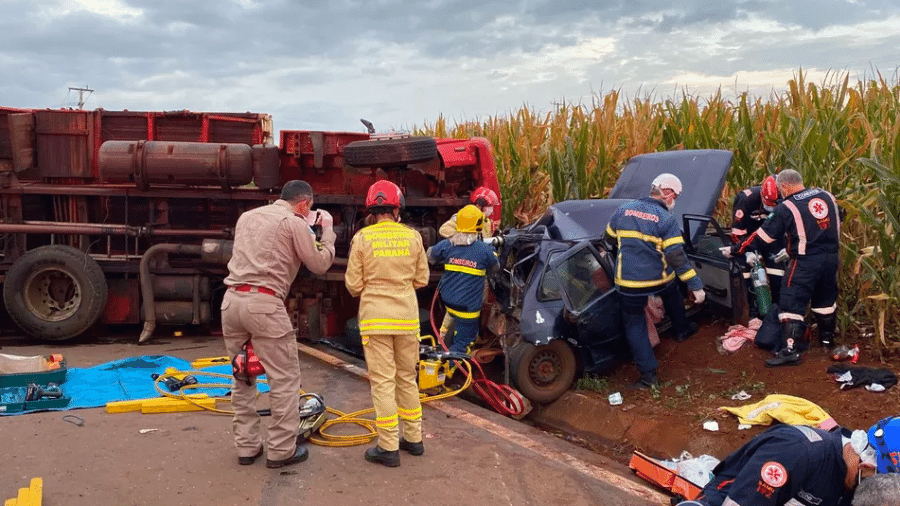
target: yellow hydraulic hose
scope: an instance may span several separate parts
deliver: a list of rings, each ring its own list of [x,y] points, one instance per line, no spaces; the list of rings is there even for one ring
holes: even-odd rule
[[[326,411],[335,417],[327,420],[316,434],[309,438],[310,443],[322,446],[335,447],[346,447],[367,444],[378,438],[374,419],[362,417],[374,413],[374,407],[350,413],[344,413],[340,411],[326,406]],[[155,389],[163,396],[187,401],[204,410],[222,414],[233,414],[233,410],[228,410],[204,406],[187,394],[190,389],[224,388],[230,389],[232,376],[227,374],[215,373],[194,370],[169,372],[159,375],[154,382]],[[169,392],[160,387],[159,383],[168,377],[183,378],[185,375],[216,377],[229,379],[229,383],[200,383],[182,386],[178,392]],[[472,381],[472,375],[471,366],[468,361],[459,361],[467,368],[466,381],[462,386],[454,390],[447,389],[444,393],[433,395],[420,394],[420,399],[422,403],[440,400],[455,396],[469,387]],[[362,434],[346,435],[328,434],[326,430],[339,424],[353,424],[362,427],[366,432]],[[267,383],[267,380],[257,380],[261,383]],[[231,402],[227,399],[218,399],[220,401]],[[300,389],[300,394],[307,393]]]

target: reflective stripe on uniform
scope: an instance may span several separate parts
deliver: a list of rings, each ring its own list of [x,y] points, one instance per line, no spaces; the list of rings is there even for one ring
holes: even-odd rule
[[[659,245],[664,242],[658,237],[651,235],[645,234],[635,231],[626,230],[618,231],[618,237],[623,238],[632,238],[641,240],[655,244]],[[676,238],[672,238],[671,240]]]
[[[783,203],[790,210],[794,218],[798,237],[797,252],[798,255],[806,255],[806,248],[807,240],[803,218],[799,210],[793,201],[788,200]]]
[[[422,418],[422,411],[421,407],[414,409],[406,409],[398,407],[398,414],[400,419],[406,421],[414,421],[418,420]]]
[[[607,235],[611,237],[617,237],[616,231],[615,231],[608,225],[607,224],[606,231],[606,235]]]
[[[765,270],[768,275],[780,276],[784,276],[785,272],[783,269],[768,268],[768,266]]]
[[[417,320],[383,319],[370,319],[360,321],[359,326],[361,333],[366,331],[375,330],[399,330],[406,331],[418,329],[421,323]]]
[[[484,269],[477,269],[469,267],[452,264],[445,264],[445,271],[453,271],[468,274],[475,276],[484,277],[486,273]]]
[[[836,311],[836,303],[829,307],[823,308],[811,308],[812,312],[823,315],[827,315],[832,314]]]
[[[684,239],[680,236],[676,236],[662,241],[662,245],[663,249],[665,249],[673,245],[678,244],[684,244]]]
[[[682,274],[679,275],[679,279],[686,282],[688,280],[696,276],[697,274],[695,270],[691,269],[686,272]]]
[[[621,272],[617,278],[616,284],[630,288],[644,288],[658,286],[674,279],[675,275],[674,272],[656,280],[640,281],[632,281],[621,279]]]
[[[469,312],[460,311],[452,309],[448,307],[447,310],[448,313],[455,317],[465,319],[474,319],[480,317],[480,310]]]
[[[398,426],[398,414],[394,414],[389,416],[383,417],[376,417],[376,426],[380,428],[392,428]]]
[[[782,321],[788,320],[803,321],[804,319],[803,315],[791,313],[783,312],[779,312],[779,319]]]

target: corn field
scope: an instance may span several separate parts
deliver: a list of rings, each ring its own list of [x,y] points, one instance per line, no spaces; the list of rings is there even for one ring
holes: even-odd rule
[[[806,82],[801,70],[784,91],[765,100],[744,94],[730,100],[717,93],[705,98],[686,94],[662,101],[650,97],[629,99],[614,91],[593,98],[591,105],[562,104],[541,115],[526,106],[505,116],[447,126],[444,118],[416,130],[418,134],[460,138],[476,136],[488,138],[493,145],[503,201],[503,226],[514,226],[532,222],[552,203],[568,199],[606,197],[628,159],[639,154],[678,149],[725,149],[733,151],[732,168],[715,214],[722,224],[730,224],[731,203],[736,191],[759,184],[765,176],[783,167],[799,170],[807,187],[821,187],[833,193],[846,214],[841,233],[840,296],[838,306],[840,329],[848,343],[857,337],[881,349],[900,349],[900,242],[897,238],[900,222],[900,82],[881,77],[851,84],[849,75],[830,75],[819,84]]]

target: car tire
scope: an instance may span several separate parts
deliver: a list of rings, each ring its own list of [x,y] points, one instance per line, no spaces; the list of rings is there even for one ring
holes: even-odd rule
[[[105,275],[97,262],[86,253],[72,247],[61,245],[51,245],[36,248],[25,253],[14,263],[6,274],[3,289],[3,299],[9,316],[25,333],[36,338],[51,341],[60,341],[74,338],[86,331],[97,322],[106,306],[108,291]]]
[[[438,154],[436,142],[432,137],[410,137],[412,138],[380,139],[351,142],[344,147],[343,154],[345,163],[353,166],[370,167],[397,165],[425,162],[435,158]]]
[[[531,401],[539,403],[548,403],[557,399],[570,388],[574,380],[577,370],[576,358],[572,349],[564,340],[556,339],[545,345],[537,345],[523,341],[513,347],[509,353],[510,378],[514,386]]]

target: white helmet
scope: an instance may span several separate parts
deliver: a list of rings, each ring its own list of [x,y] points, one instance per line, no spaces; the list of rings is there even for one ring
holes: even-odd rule
[[[666,189],[672,190],[678,196],[682,191],[682,184],[678,177],[669,173],[663,173],[656,177],[651,184],[652,187],[656,187],[661,190]]]

